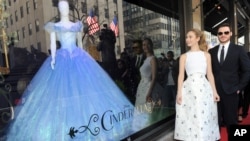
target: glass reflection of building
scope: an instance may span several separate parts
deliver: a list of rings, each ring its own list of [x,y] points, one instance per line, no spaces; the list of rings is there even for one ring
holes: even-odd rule
[[[171,17],[168,17],[150,10],[145,9],[141,7],[125,2],[123,2],[123,16],[124,24],[125,40],[126,47],[130,47],[131,40],[145,37],[149,37],[153,40],[155,49],[154,48],[155,54],[156,56],[160,56],[160,53],[165,53],[170,50],[174,51],[175,52],[175,56],[179,56],[180,52],[179,36],[179,20]]]
[[[125,2],[123,2],[123,22],[124,28],[125,44],[125,48],[129,48],[127,49],[130,50],[132,43],[133,39],[142,39],[147,36],[153,40],[154,48],[154,52],[157,57],[161,57],[161,53],[165,54],[169,51],[174,51],[176,59],[180,54],[180,45],[179,36],[180,38],[179,29],[179,20],[171,17],[166,16],[144,8]],[[161,126],[157,124],[170,119],[168,118],[174,115],[175,109],[170,107],[164,107],[160,110],[157,110],[149,115],[152,120],[151,125],[145,125],[143,129],[148,129],[154,126]]]

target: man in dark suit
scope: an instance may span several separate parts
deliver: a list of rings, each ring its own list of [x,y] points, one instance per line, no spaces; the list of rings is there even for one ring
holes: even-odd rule
[[[166,58],[164,54],[165,59],[164,57],[163,61],[164,59],[164,65],[163,72],[165,72],[164,76],[164,80],[163,85],[165,93],[162,97],[162,105],[166,107],[175,107],[176,99],[177,90],[177,86],[178,72],[177,74],[175,67],[176,69],[176,60],[174,58],[174,53],[173,51],[169,51],[167,52],[167,56]]]
[[[103,24],[104,28],[102,29],[99,37],[100,41],[97,47],[97,50],[101,52],[102,60],[101,65],[103,68],[109,75],[114,81],[116,78],[117,63],[116,60],[115,47],[116,39],[115,35],[113,31],[107,27],[107,24]]]
[[[140,76],[140,70],[139,70],[143,63],[146,57],[146,56],[143,51],[142,46],[142,40],[134,40],[132,45],[133,53],[133,57],[131,59],[130,70],[131,68],[132,86],[131,91],[133,96],[137,95],[136,94],[137,88],[141,77]]]
[[[224,123],[228,131],[230,126],[234,124],[238,124],[238,106],[239,98],[238,94],[242,91],[247,84],[250,78],[250,62],[246,52],[243,47],[230,42],[230,39],[232,35],[232,31],[229,24],[225,23],[218,27],[217,37],[220,42],[220,44],[209,50],[212,60],[212,68],[215,80],[216,87],[217,91],[220,96],[220,102],[218,102],[218,114],[220,127]]]
[[[243,106],[242,111],[242,117],[245,118],[247,117],[249,109],[250,103],[250,80],[244,90]],[[250,60],[250,52],[247,53],[249,58]]]
[[[132,62],[133,66],[137,69],[139,69],[143,63],[146,57],[143,51],[142,46],[142,41],[140,40],[134,40],[133,43],[132,47],[134,55],[133,59],[132,57]]]

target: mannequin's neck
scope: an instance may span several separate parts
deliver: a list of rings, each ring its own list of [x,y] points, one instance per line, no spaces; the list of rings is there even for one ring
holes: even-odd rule
[[[64,22],[68,22],[69,21],[69,17],[67,16],[61,16],[60,21]]]

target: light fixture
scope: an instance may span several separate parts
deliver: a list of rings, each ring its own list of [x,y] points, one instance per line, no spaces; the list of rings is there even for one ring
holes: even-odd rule
[[[211,28],[213,28],[217,27],[217,26],[228,19],[227,17],[225,18],[216,24]]]

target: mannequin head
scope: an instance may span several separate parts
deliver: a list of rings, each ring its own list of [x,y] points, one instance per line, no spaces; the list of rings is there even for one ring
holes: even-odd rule
[[[62,1],[59,1],[58,5],[59,11],[62,17],[63,16],[68,16],[69,12],[69,6],[68,1],[64,0],[60,0]]]

